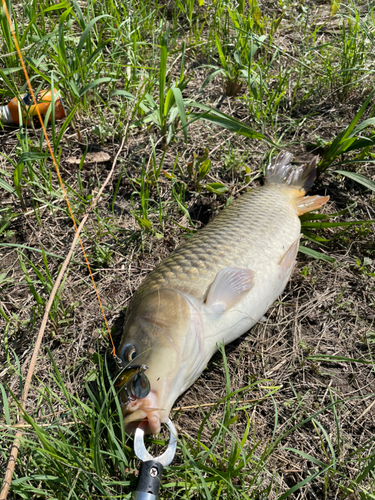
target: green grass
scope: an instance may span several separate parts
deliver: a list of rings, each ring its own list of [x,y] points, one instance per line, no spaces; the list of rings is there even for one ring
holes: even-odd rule
[[[374,456],[367,453],[372,447],[370,442],[348,454],[343,453],[340,443],[340,416],[346,404],[361,397],[339,400],[331,390],[329,404],[302,419],[304,402],[298,395],[287,402],[292,410],[289,419],[280,426],[277,408],[286,404],[279,394],[281,387],[270,387],[268,380],[259,380],[235,391],[231,391],[231,382],[224,351],[222,350],[226,389],[226,395],[207,411],[202,408],[197,436],[192,438],[181,431],[175,464],[166,469],[161,494],[163,498],[220,498],[223,494],[231,498],[267,498],[273,488],[280,499],[287,498],[319,476],[325,477],[324,489],[335,484],[349,492],[354,488],[366,493],[364,485],[371,478]],[[86,395],[71,394],[49,350],[52,371],[48,372],[48,383],[36,379],[36,410],[44,408],[38,419],[23,411],[25,423],[21,445],[28,462],[22,460],[15,476],[12,489],[20,498],[29,498],[34,494],[56,498],[128,498],[136,483],[135,471],[137,462],[119,416],[121,412],[107,359],[95,353],[90,358],[82,359],[81,364],[88,363],[90,367],[83,382]],[[273,453],[284,453],[301,456],[312,464],[306,479],[282,492],[278,471],[269,469]],[[250,416],[255,406],[266,400],[272,401],[274,407],[273,434],[265,444],[255,436],[254,424]],[[289,435],[310,424],[324,454],[324,461],[300,450],[286,446]],[[12,442],[13,417],[18,400],[9,389],[0,384],[3,397],[5,421],[0,434],[1,441],[5,447]],[[322,416],[327,416],[335,422],[337,433],[334,443],[320,421]],[[361,473],[349,481],[345,480],[345,470],[359,459],[362,463]],[[148,440],[150,445],[166,445],[166,439]],[[262,393],[258,401],[250,396],[257,390]],[[332,360],[350,362],[357,361],[331,356]],[[212,424],[211,418],[214,413],[222,415]],[[264,481],[271,473],[273,481]],[[60,408],[59,412],[54,411],[57,403]]]
[[[340,285],[327,319],[324,301],[311,313],[313,323],[303,326],[323,333],[316,341],[298,340],[297,316],[288,326],[292,340],[288,378],[265,377],[271,362],[260,348],[255,353],[256,372],[237,374],[248,344],[241,344],[239,355],[228,359],[223,348],[209,368],[221,372],[221,385],[202,393],[200,404],[213,395],[213,406],[173,412],[172,418],[182,423],[176,459],[164,472],[161,498],[194,499],[375,498],[374,433],[367,407],[374,401],[365,388],[373,382],[374,359],[373,320],[364,307],[374,307],[373,269],[374,137],[374,7],[367,1],[334,2],[233,0],[163,2],[106,0],[101,2],[7,2],[33,88],[59,88],[69,113],[64,122],[57,122],[52,111],[48,130],[76,221],[80,222],[107,175],[107,164],[85,164],[85,154],[93,148],[106,150],[114,156],[124,134],[127,143],[99,205],[93,211],[82,234],[109,320],[113,323],[146,272],[182,240],[187,238],[239,193],[256,185],[269,158],[281,149],[320,155],[317,190],[331,196],[332,212],[302,215],[300,292],[285,291],[293,307],[315,298],[313,285],[337,275]],[[109,343],[81,255],[77,250],[52,306],[44,344],[24,419],[26,424],[10,495],[14,498],[129,498],[135,486],[138,463],[123,427],[114,382],[114,368],[105,353]],[[11,130],[2,126],[0,168],[0,251],[4,251],[0,272],[1,365],[0,464],[6,466],[17,420],[25,370],[51,289],[73,236],[72,225],[40,129],[22,127]],[[6,18],[0,17],[0,95],[3,104],[27,88]],[[350,396],[329,385],[321,396],[315,388],[323,384],[333,365],[353,374],[348,384],[358,379],[359,391]],[[340,325],[336,354],[320,348],[326,322]],[[310,389],[295,388],[297,377],[315,377]],[[353,317],[352,334],[345,349],[341,347],[346,324]],[[148,441],[153,452],[166,442],[164,436]],[[356,439],[362,413],[368,433]],[[83,157],[77,166],[66,162],[68,156]],[[276,322],[290,316],[286,297],[286,308]],[[352,297],[356,289],[363,290],[364,299]],[[211,378],[208,370],[202,378],[209,387]],[[354,407],[359,409],[347,430]],[[366,370],[366,384],[359,370]],[[354,343],[362,350],[352,352]]]

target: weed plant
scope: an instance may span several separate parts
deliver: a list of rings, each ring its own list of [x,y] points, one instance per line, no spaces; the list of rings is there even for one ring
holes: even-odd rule
[[[97,207],[91,212],[82,235],[108,319],[113,326],[146,272],[246,189],[259,185],[263,167],[280,148],[293,151],[298,162],[319,154],[319,175],[313,192],[331,197],[329,208],[301,216],[303,236],[296,270],[282,297],[271,308],[267,318],[233,346],[219,352],[197,383],[179,400],[171,416],[180,429],[176,460],[163,472],[162,499],[371,499],[375,496],[373,407],[374,371],[374,157],[374,6],[366,0],[280,1],[180,0],[171,3],[145,0],[86,2],[71,0],[55,3],[6,1],[34,89],[59,88],[68,114],[63,122],[56,122],[52,105],[45,121],[76,221],[80,222],[108,173],[109,162],[88,162],[85,155],[104,150],[113,158],[124,135],[126,141],[111,180]],[[0,127],[0,319],[3,335],[0,341],[0,469],[5,469],[20,413],[23,417],[23,435],[10,494],[12,498],[130,498],[136,483],[137,461],[122,422],[113,364],[106,352],[109,342],[81,254],[77,249],[54,301],[25,413],[20,408],[25,372],[48,297],[75,233],[39,127],[25,127],[25,116],[18,128]],[[28,89],[3,10],[0,19],[0,73],[2,106]],[[166,435],[147,440],[153,454],[166,444]],[[117,344],[121,328],[113,328]]]

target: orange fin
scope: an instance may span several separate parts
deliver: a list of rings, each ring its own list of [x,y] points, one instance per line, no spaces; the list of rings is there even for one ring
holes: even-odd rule
[[[280,277],[292,271],[296,261],[296,256],[298,251],[300,238],[302,236],[299,236],[296,241],[292,244],[280,259],[278,263],[280,267]]]
[[[310,211],[318,209],[322,207],[329,200],[329,196],[323,196],[316,195],[312,196],[299,197],[295,201],[295,203],[298,215],[301,215]]]

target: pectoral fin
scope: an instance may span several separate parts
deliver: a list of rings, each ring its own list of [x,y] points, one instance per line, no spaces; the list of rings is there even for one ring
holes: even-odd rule
[[[280,259],[278,263],[279,269],[279,273],[280,277],[286,274],[291,272],[295,264],[299,245],[300,237],[288,248],[288,249],[283,255]]]
[[[206,305],[213,313],[218,314],[222,313],[233,307],[237,303],[250,291],[254,284],[254,278],[255,272],[251,270],[231,267],[227,267],[219,272],[210,287],[205,301]]]

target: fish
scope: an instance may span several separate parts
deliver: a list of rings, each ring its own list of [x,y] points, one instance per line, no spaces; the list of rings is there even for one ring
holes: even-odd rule
[[[243,194],[151,271],[131,299],[126,315],[118,355],[125,368],[137,373],[137,377],[124,377],[131,384],[121,397],[125,429],[129,434],[133,433],[141,421],[147,421],[145,433],[159,434],[162,422],[166,422],[176,399],[190,387],[201,374],[220,345],[229,343],[247,332],[258,322],[283,291],[295,266],[301,233],[300,215],[319,208],[329,200],[328,196],[305,196],[316,179],[318,156],[303,165],[293,166],[291,153],[282,151],[267,166],[263,186],[254,188]]]

